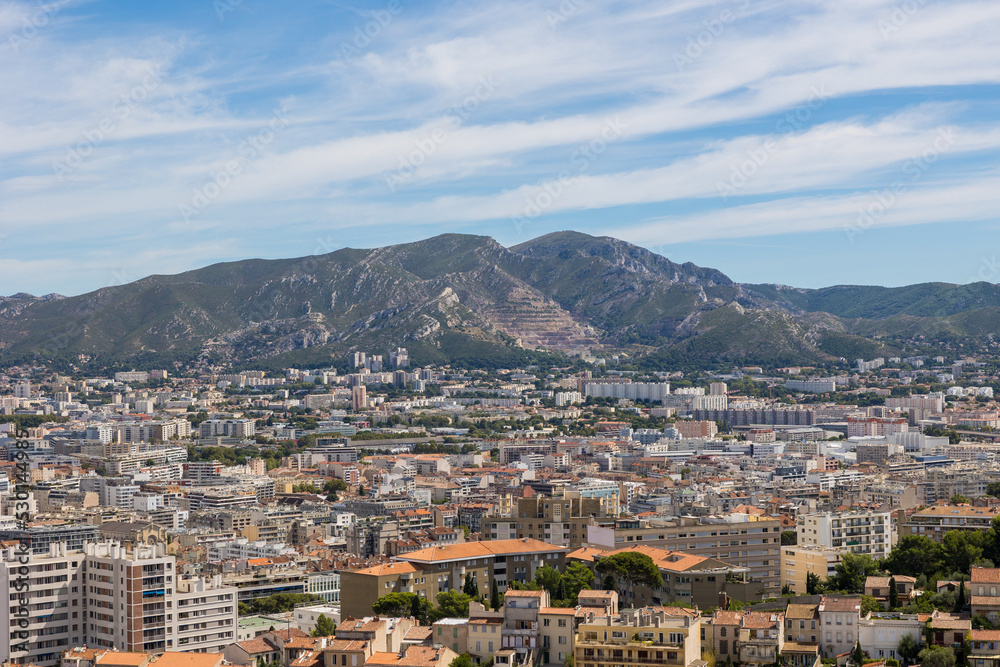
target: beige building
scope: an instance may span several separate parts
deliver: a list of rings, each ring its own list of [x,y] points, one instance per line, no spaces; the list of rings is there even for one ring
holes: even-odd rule
[[[1000,514],[1000,507],[976,507],[965,505],[941,504],[914,511],[908,518],[903,512],[897,513],[898,523],[898,531],[900,539],[909,535],[921,535],[940,543],[945,533],[954,530],[975,530],[984,532],[989,530],[993,519]]]
[[[723,517],[683,518],[666,521],[635,519],[618,519],[614,526],[589,526],[587,546],[615,549],[639,544],[716,559],[737,568],[748,570],[752,579],[762,582],[766,597],[777,597],[780,592],[780,536],[782,525],[780,519],[744,514],[734,514]]]
[[[607,662],[623,667],[647,667],[651,665],[664,665],[670,667],[694,667],[701,659],[700,641],[701,617],[696,610],[674,607],[645,607],[640,609],[623,611],[617,615],[597,616],[589,611],[578,627],[574,651],[574,667],[603,667]]]
[[[577,548],[587,540],[587,526],[594,523],[595,518],[605,516],[606,512],[599,498],[583,498],[580,493],[567,491],[563,497],[537,495],[532,497],[519,499],[509,516],[493,517],[484,517],[482,521],[483,539],[538,539],[555,545]]]
[[[788,586],[792,592],[798,595],[808,595],[807,584],[807,578],[809,574],[814,574],[822,581],[835,573],[835,567],[841,561],[843,552],[838,549],[834,549],[818,546],[782,546],[781,551],[781,588]]]
[[[341,571],[342,618],[359,617],[370,614],[372,605],[380,597],[393,592],[410,592],[436,603],[437,594],[450,590],[462,590],[467,575],[471,575],[482,596],[489,596],[492,581],[496,581],[500,590],[506,590],[509,581],[527,582],[533,580],[537,570],[546,565],[560,570],[564,569],[566,548],[535,540],[525,539],[476,542],[431,547],[396,556],[396,562],[357,570]]]

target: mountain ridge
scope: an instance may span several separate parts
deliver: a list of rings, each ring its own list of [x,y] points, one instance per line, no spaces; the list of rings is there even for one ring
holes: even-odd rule
[[[29,362],[65,367],[108,368],[139,363],[216,364],[280,363],[291,360],[330,361],[359,348],[386,349],[398,345],[411,346],[430,361],[445,362],[458,350],[496,351],[504,360],[533,351],[585,355],[619,351],[641,360],[678,364],[789,363],[835,364],[854,350],[896,352],[933,342],[948,345],[962,337],[985,344],[1000,318],[1000,287],[989,283],[925,283],[897,288],[846,285],[809,289],[770,284],[740,284],[717,269],[677,262],[616,238],[563,230],[506,248],[487,235],[445,234],[414,242],[369,249],[344,248],[327,254],[285,259],[253,259],[219,263],[177,274],[152,276],[72,297],[17,295],[0,298],[0,366]]]

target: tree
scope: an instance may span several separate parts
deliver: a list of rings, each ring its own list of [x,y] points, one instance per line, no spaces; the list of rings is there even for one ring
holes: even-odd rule
[[[807,595],[816,595],[820,593],[822,589],[821,582],[819,575],[809,571],[806,578],[806,591]]]
[[[851,659],[855,665],[859,666],[863,665],[866,655],[860,645],[858,640],[851,654]]]
[[[567,566],[563,575],[566,591],[566,599],[576,600],[581,590],[590,589],[593,585],[595,579],[595,575],[591,570],[581,563],[577,561],[573,561]]]
[[[493,611],[499,611],[501,604],[501,599],[498,588],[497,583],[495,579],[493,579],[491,586],[490,605]]]
[[[464,594],[474,599],[479,597],[477,584],[476,583],[471,572],[466,574],[463,589]]]
[[[827,587],[833,590],[841,591],[854,594],[863,592],[866,578],[878,572],[878,566],[872,557],[866,554],[855,554],[847,552],[843,554],[841,562],[836,565],[835,575],[828,579]]]
[[[797,545],[797,532],[792,530],[788,531],[782,531],[780,538],[780,543],[782,546]]]
[[[449,663],[449,667],[475,667],[475,664],[471,655],[467,653],[463,653],[455,658]]]
[[[422,598],[414,593],[402,592],[388,594],[379,598],[372,606],[373,611],[380,616],[397,617],[411,616],[419,620],[425,620],[430,610],[430,603],[426,598]]]
[[[953,611],[956,613],[961,613],[964,609],[966,605],[966,597],[965,592],[964,579],[960,584],[959,590],[954,609]]]
[[[317,618],[315,627],[311,634],[312,637],[328,637],[335,634],[336,628],[334,621],[321,613]]]
[[[860,614],[863,618],[865,616],[870,612],[879,612],[883,610],[882,605],[874,596],[866,595],[861,596]]]
[[[953,530],[945,533],[942,539],[942,546],[948,567],[963,572],[970,572],[973,564],[982,558],[987,542],[987,534],[980,531]]]
[[[899,599],[896,581],[894,577],[890,577],[888,584],[889,588],[888,602],[890,611],[899,607]]]
[[[794,593],[793,593],[790,585],[787,584],[782,587],[780,594],[781,597],[794,597]]]
[[[614,576],[608,573],[602,580],[602,590],[611,591],[617,591],[617,584],[616,580]]]
[[[547,565],[544,565],[536,571],[535,582],[548,592],[552,598],[555,598],[556,591],[562,578],[562,574],[558,570]]]
[[[986,488],[986,495],[994,497],[1000,497],[1000,482],[990,482]]]
[[[636,585],[643,585],[654,589],[662,586],[662,577],[658,568],[650,556],[636,552],[629,551],[618,553],[599,559],[595,568],[599,574],[609,575],[614,578],[619,595],[631,593]]]
[[[944,548],[939,544],[924,536],[918,535],[910,535],[902,538],[883,563],[883,567],[894,575],[918,576],[922,574],[931,574],[939,571],[945,566],[945,555]]]
[[[912,634],[906,633],[900,640],[897,649],[897,653],[909,663],[917,658],[920,651],[919,644]]]
[[[941,646],[931,646],[919,652],[918,659],[922,667],[955,667],[956,661],[955,653],[949,648]]]
[[[437,599],[437,608],[434,613],[435,619],[446,618],[468,618],[469,614],[469,604],[472,598],[464,593],[454,591],[446,591],[438,594]]]
[[[963,495],[959,493],[957,493],[952,496],[950,500],[951,504],[967,504],[970,502],[968,498]]]

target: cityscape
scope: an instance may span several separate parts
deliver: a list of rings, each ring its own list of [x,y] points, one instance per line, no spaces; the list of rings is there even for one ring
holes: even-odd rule
[[[256,0],[0,0],[0,587],[1,667],[1000,667],[1000,170],[1000,3],[983,0],[466,0],[305,0],[278,4]]]

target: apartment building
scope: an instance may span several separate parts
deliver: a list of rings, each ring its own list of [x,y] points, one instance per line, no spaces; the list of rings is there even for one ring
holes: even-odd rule
[[[629,607],[656,606],[673,603],[692,604],[703,609],[718,605],[721,593],[744,602],[756,602],[762,599],[765,590],[761,582],[752,580],[747,569],[738,568],[718,560],[681,552],[673,552],[645,545],[634,545],[626,548],[606,551],[592,548],[579,549],[567,555],[567,561],[578,561],[594,571],[602,559],[624,553],[638,553],[649,557],[659,570],[663,581],[660,587],[637,586],[628,591],[622,591],[622,606]]]
[[[946,505],[936,505],[915,511],[908,518],[903,511],[897,513],[897,526],[899,538],[911,535],[922,535],[940,543],[947,532],[954,530],[972,530],[984,532],[989,530],[993,519],[1000,514],[1000,507],[978,507],[944,504]]]
[[[482,522],[483,539],[538,539],[555,545],[578,549],[587,539],[587,527],[598,517],[604,516],[606,512],[600,498],[583,498],[579,492],[567,492],[563,497],[540,496],[518,499],[517,504],[510,517],[483,517]]]
[[[805,515],[797,528],[797,544],[801,546],[811,545],[848,550],[856,554],[866,554],[878,559],[887,557],[895,541],[894,529],[891,518],[891,512],[862,512],[817,513]]]
[[[574,649],[574,664],[578,667],[599,667],[609,662],[622,667],[647,667],[651,665],[664,665],[670,667],[691,667],[701,659],[700,641],[701,617],[696,610],[673,607],[646,607],[639,609],[623,611],[616,615],[598,615],[589,610],[578,627]]]
[[[786,585],[797,595],[807,595],[807,581],[809,573],[815,575],[822,581],[835,573],[835,566],[842,561],[843,550],[811,545],[804,546],[781,546],[781,585],[783,589]]]
[[[396,556],[396,562],[357,570],[341,571],[341,589],[351,591],[350,595],[342,596],[342,615],[358,617],[370,612],[372,604],[381,596],[394,592],[411,592],[434,602],[440,592],[462,589],[467,574],[471,575],[482,595],[489,596],[491,584],[495,579],[500,590],[506,590],[509,581],[527,582],[534,579],[536,571],[544,565],[561,570],[565,564],[566,549],[536,540],[524,539],[520,540],[500,540],[436,546]]]
[[[61,651],[86,642],[85,599],[81,592],[84,587],[83,555],[76,551],[67,551],[65,544],[51,543],[44,553],[26,554],[15,546],[3,550],[3,562],[0,566],[0,590],[8,592],[9,602],[0,606],[0,623],[6,630],[8,641],[0,641],[0,662],[30,663],[45,667],[58,664]]]
[[[504,619],[502,630],[502,649],[512,649],[517,656],[517,663],[536,663],[539,655],[540,610],[544,607],[548,607],[550,603],[548,591],[508,590],[503,597]]]
[[[613,526],[588,526],[587,546],[608,549],[622,548],[635,544],[641,544],[671,551],[680,551],[721,561],[739,569],[748,569],[751,579],[762,583],[767,598],[780,594],[780,535],[782,528],[780,519],[764,516],[734,514],[721,517],[683,518],[667,521],[636,519],[618,519]]]
[[[869,612],[865,617],[860,619],[858,623],[858,638],[863,648],[873,659],[902,659],[897,653],[900,640],[908,633],[921,646],[924,642],[924,635],[925,623],[918,614],[908,614],[892,612],[881,612],[877,613]]]
[[[177,576],[174,557],[166,555],[163,546],[137,546],[132,552],[113,542],[89,543],[73,551],[64,543],[51,542],[47,552],[20,558],[16,547],[4,550],[0,578],[0,590],[10,590],[12,604],[0,607],[0,622],[10,629],[10,641],[0,644],[0,659],[44,666],[57,665],[61,651],[80,645],[159,654],[166,650],[221,651],[236,638],[236,590],[221,586],[221,579],[209,580]],[[22,567],[28,568],[26,589]],[[19,618],[27,619],[27,626],[19,625]]]

